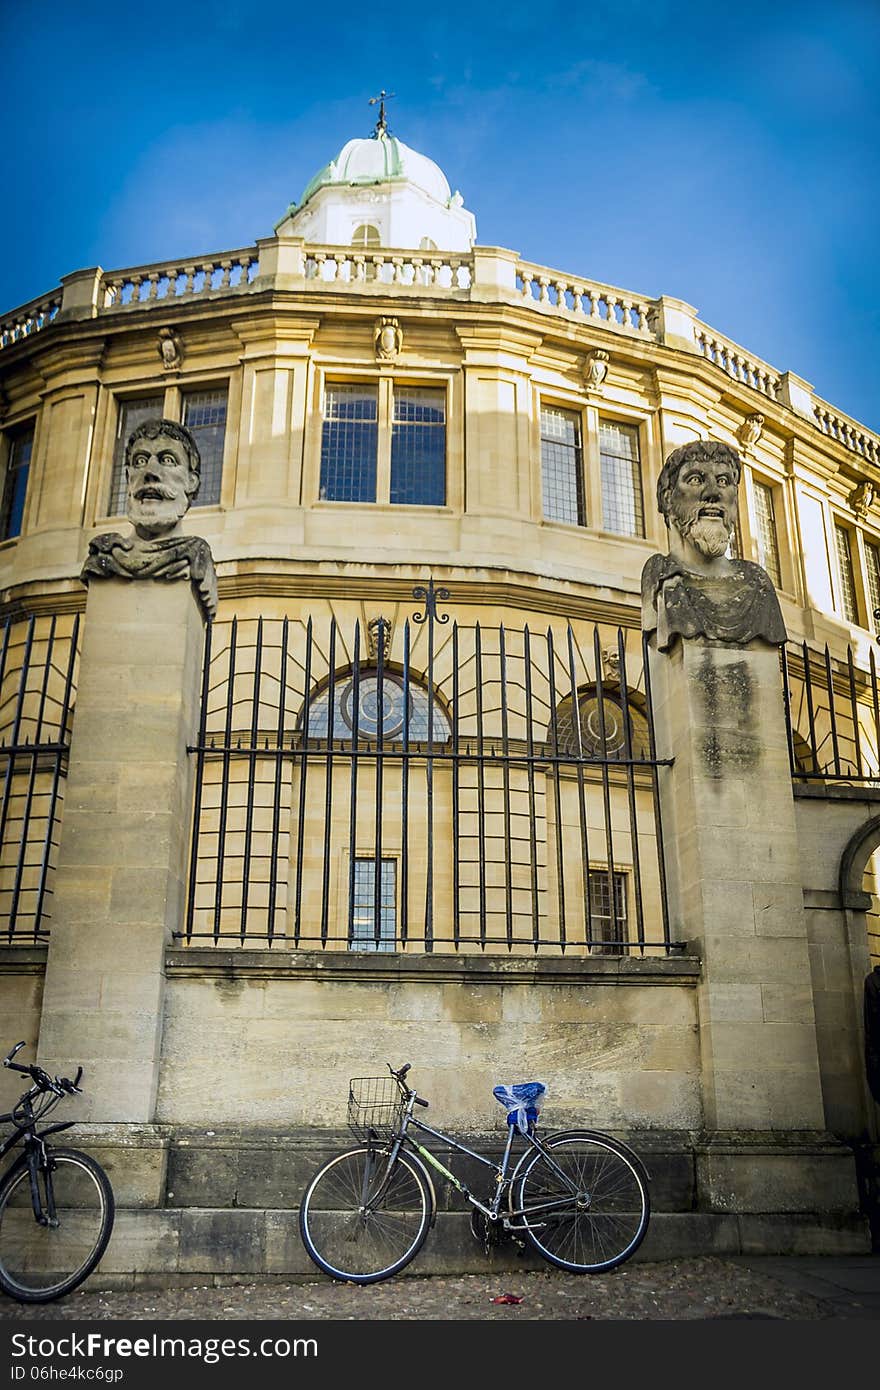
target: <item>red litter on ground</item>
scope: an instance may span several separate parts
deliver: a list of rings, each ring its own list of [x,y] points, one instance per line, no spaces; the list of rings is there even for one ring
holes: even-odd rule
[[[494,1304],[513,1304],[511,1305],[521,1304],[524,1300],[523,1296],[519,1296],[514,1294],[506,1293],[494,1297],[490,1300]]]

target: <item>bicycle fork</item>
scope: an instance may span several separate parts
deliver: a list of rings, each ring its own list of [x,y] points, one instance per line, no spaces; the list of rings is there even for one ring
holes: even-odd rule
[[[55,1204],[54,1187],[52,1177],[53,1165],[45,1144],[40,1137],[34,1136],[27,1146],[27,1163],[32,1206],[35,1220],[39,1225],[52,1229],[57,1229],[59,1225]],[[40,1179],[42,1174],[45,1203],[41,1194]]]

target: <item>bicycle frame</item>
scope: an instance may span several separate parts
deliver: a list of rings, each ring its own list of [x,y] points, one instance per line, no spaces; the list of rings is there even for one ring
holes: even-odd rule
[[[522,1208],[509,1208],[502,1214],[501,1205],[514,1180],[517,1169],[529,1147],[540,1153],[555,1174],[569,1191],[569,1196],[530,1206],[528,1216],[569,1206],[572,1195],[588,1205],[589,1194],[579,1192],[556,1162],[550,1152],[532,1132],[519,1130],[516,1125],[508,1125],[508,1133],[501,1162],[497,1163],[476,1152],[461,1142],[416,1118],[412,1111],[419,1098],[411,1091],[399,1129],[393,1138],[388,1156],[386,1172],[375,1194],[368,1199],[366,1189],[369,1184],[367,1171],[364,1180],[363,1209],[367,1210],[379,1201],[401,1149],[411,1148],[428,1164],[437,1171],[474,1207],[491,1221],[501,1221],[504,1228],[511,1229],[511,1221],[527,1214]],[[410,1127],[429,1135],[490,1169],[495,1175],[495,1193],[489,1206],[482,1202],[427,1148],[409,1134]],[[528,1148],[519,1158],[513,1173],[507,1174],[516,1132],[522,1136]]]

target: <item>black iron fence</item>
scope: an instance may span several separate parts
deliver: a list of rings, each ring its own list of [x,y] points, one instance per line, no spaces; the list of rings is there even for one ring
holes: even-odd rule
[[[861,669],[848,645],[845,659],[832,658],[827,644],[822,652],[811,650],[806,643],[783,647],[782,665],[791,770],[794,779],[867,783],[880,781],[880,694],[873,648]]]
[[[0,930],[6,942],[17,944],[35,943],[47,937],[68,757],[79,647],[79,617],[33,617],[7,620],[0,629],[0,878]]]
[[[565,625],[541,631],[455,622],[437,607],[450,596],[432,585],[413,591],[419,610],[400,622],[377,616],[346,631],[336,620],[241,618],[208,629],[198,741],[190,750],[195,760],[195,802],[186,941],[375,951],[664,953],[670,949],[650,691],[641,633],[603,626]]]

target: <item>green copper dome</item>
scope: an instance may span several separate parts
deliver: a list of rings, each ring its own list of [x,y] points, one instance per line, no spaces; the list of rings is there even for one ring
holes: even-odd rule
[[[303,191],[298,207],[302,208],[319,189],[327,185],[347,186],[368,185],[392,181],[408,181],[441,203],[448,206],[451,196],[450,186],[443,173],[433,161],[411,149],[396,137],[381,131],[370,138],[353,139],[347,142],[337,156],[314,176]]]

